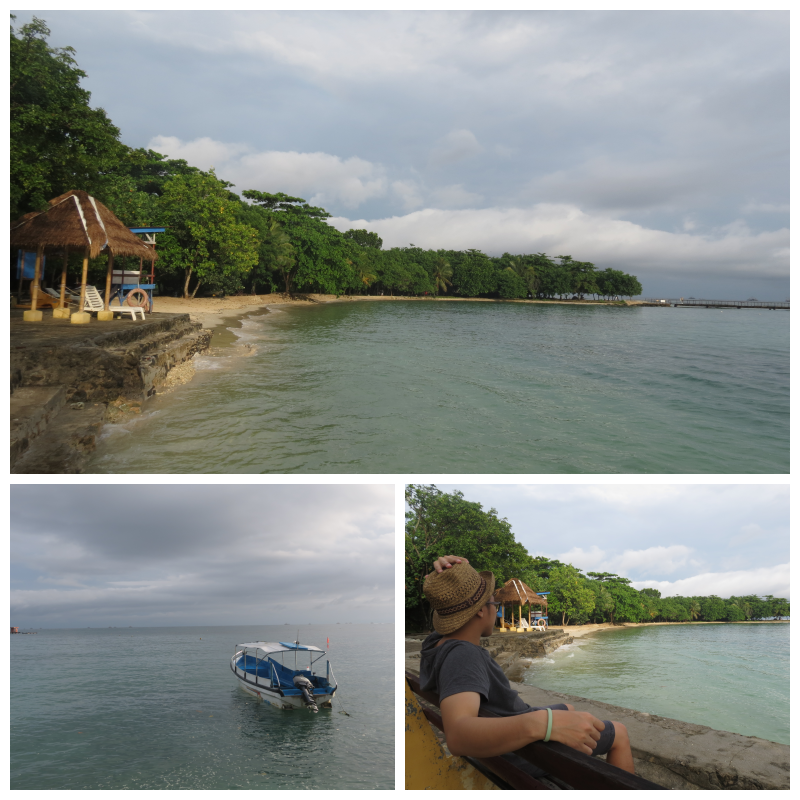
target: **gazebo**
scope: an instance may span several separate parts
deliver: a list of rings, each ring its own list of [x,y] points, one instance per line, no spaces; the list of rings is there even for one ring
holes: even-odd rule
[[[494,595],[496,600],[504,606],[507,602],[512,605],[512,615],[514,603],[519,606],[519,612],[520,620],[522,617],[522,606],[529,605],[528,621],[530,626],[530,606],[535,605],[539,605],[544,606],[544,612],[546,616],[547,600],[534,592],[529,586],[520,580],[512,578],[505,582],[501,589],[495,591]]]
[[[97,313],[99,320],[113,319],[113,312],[109,310],[112,274],[115,256],[136,256],[152,262],[158,257],[154,250],[135,235],[104,205],[84,191],[72,190],[49,201],[49,208],[42,212],[30,212],[11,224],[10,244],[25,250],[35,250],[37,254],[34,278],[31,287],[31,309],[23,314],[25,321],[42,321],[42,313],[37,307],[42,258],[45,250],[63,251],[64,257],[58,308],[54,309],[54,318],[70,318],[71,323],[84,324],[90,321],[91,315],[84,311],[85,295],[89,259],[104,253],[108,254],[108,269],[106,279],[104,310]],[[84,252],[79,307],[71,316],[65,302],[67,258],[70,249]]]

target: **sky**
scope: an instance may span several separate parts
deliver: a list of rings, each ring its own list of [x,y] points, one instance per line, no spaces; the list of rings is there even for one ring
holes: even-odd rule
[[[337,229],[366,228],[381,235],[385,247],[403,246],[564,255],[638,275],[646,297],[785,300],[789,290],[789,11],[488,12],[150,11],[20,11],[17,26],[38,15],[52,28],[51,46],[73,46],[94,105],[105,108],[128,145],[149,148],[216,173],[237,188],[294,194],[328,210]]]
[[[752,594],[790,598],[789,547],[789,487],[784,485],[453,485],[440,483],[436,486],[447,494],[458,489],[468,501],[481,503],[485,510],[493,508],[509,522],[516,539],[533,555],[556,559],[587,572],[611,572],[630,579],[635,588],[658,588],[662,596],[717,595],[724,598]]]
[[[15,485],[11,487],[11,624],[21,627],[64,628],[74,627],[220,625],[394,622],[395,535],[394,485],[175,485]]]

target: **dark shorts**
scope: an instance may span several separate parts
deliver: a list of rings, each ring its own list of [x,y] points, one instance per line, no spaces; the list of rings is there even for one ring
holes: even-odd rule
[[[598,741],[595,749],[593,753],[594,756],[602,755],[606,755],[610,750],[613,745],[615,738],[615,730],[612,721],[603,721],[605,726]],[[540,708],[549,708],[553,710],[568,710],[567,704],[557,704],[546,707],[537,707],[537,711]]]

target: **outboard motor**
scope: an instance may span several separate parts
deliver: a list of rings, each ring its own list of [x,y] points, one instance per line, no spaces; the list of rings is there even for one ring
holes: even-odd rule
[[[297,675],[293,679],[294,686],[302,692],[306,706],[309,709],[314,713],[318,713],[318,708],[313,697],[313,685],[309,679],[301,675]]]

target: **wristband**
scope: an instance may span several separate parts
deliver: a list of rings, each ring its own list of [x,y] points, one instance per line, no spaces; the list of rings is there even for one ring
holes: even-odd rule
[[[549,742],[551,734],[552,728],[552,710],[549,708],[547,708],[548,718],[548,723],[547,728],[546,735],[543,741],[545,742]]]

